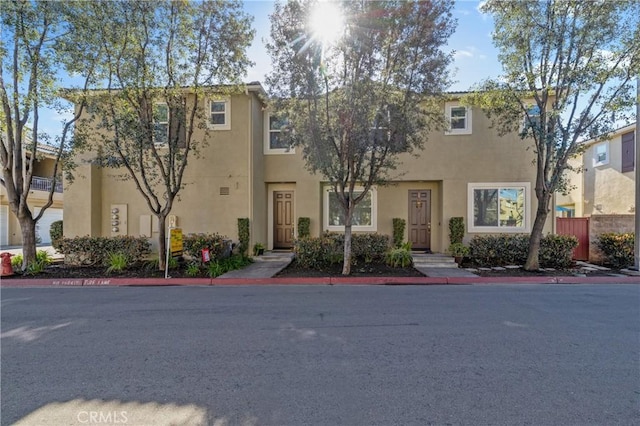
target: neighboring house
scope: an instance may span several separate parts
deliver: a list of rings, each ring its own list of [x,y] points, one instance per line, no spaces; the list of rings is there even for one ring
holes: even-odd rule
[[[53,182],[52,178],[57,148],[42,144],[38,145],[39,156],[34,163],[33,177],[28,200],[29,205],[33,212],[38,213],[40,209],[48,201],[48,194]],[[0,184],[0,246],[22,245],[22,236],[19,222],[9,207],[6,189]],[[63,219],[63,184],[59,179],[54,190],[53,204],[47,208],[42,218],[36,224],[36,239],[43,244],[51,243],[50,228],[52,222]]]
[[[572,167],[582,169],[582,173],[568,172],[571,190],[567,195],[556,194],[555,205],[557,221],[556,226],[556,233],[576,235],[580,243],[574,254],[575,259],[596,262],[604,261],[602,254],[597,247],[597,239],[600,234],[614,232],[634,232],[635,208],[635,192],[637,188],[635,177],[635,123],[617,129],[605,137],[598,137],[585,141],[582,146],[583,152],[570,160]]]
[[[279,136],[282,120],[269,110],[264,90],[259,83],[250,83],[242,93],[208,99],[209,122],[208,145],[203,147],[199,158],[190,158],[185,178],[187,182],[171,212],[183,233],[218,232],[237,241],[237,218],[250,218],[251,243],[262,242],[269,249],[287,249],[292,248],[298,217],[311,218],[311,234],[316,237],[325,231],[343,231],[339,205],[321,176],[308,173],[299,150],[286,147]],[[461,106],[456,100],[464,93],[452,93],[441,109],[451,123],[450,130],[433,132],[418,155],[403,154],[398,178],[388,186],[376,186],[356,209],[353,232],[375,232],[392,235],[392,218],[403,218],[408,222],[405,237],[417,249],[444,252],[449,245],[448,222],[451,217],[460,216],[465,218],[467,237],[489,233],[529,233],[531,229],[537,203],[533,191],[535,176],[529,142],[522,141],[516,133],[501,138],[490,126],[489,120],[481,111]],[[113,169],[102,169],[78,156],[75,183],[65,186],[65,236],[143,235],[157,239],[157,224],[132,182],[118,180]],[[205,132],[198,128],[194,137],[205,138]],[[117,214],[119,227],[112,227],[113,214]]]
[[[570,173],[569,178],[573,187],[568,195],[557,195],[556,200],[556,208],[557,216],[564,217],[589,217],[593,215],[627,215],[635,213],[635,192],[636,188],[635,175],[635,123],[617,129],[606,138],[598,137],[588,140],[583,143],[584,152],[571,160],[574,166],[582,167],[583,173]]]

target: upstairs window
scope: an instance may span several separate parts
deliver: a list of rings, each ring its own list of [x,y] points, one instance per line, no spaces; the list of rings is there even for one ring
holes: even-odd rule
[[[522,126],[522,131],[528,133],[530,129],[534,130],[539,128],[541,122],[541,118],[540,109],[538,105],[531,105],[527,110],[526,114],[523,118]]]
[[[153,140],[156,145],[167,145],[169,136],[169,109],[166,103],[158,103],[154,105],[153,114],[153,125],[154,127]]]
[[[288,119],[283,115],[276,114],[267,112],[265,115],[265,131],[264,154],[291,154],[295,153],[294,149],[290,146],[288,142],[283,136],[283,132],[288,124]]]
[[[208,128],[215,130],[230,130],[231,126],[230,117],[230,99],[213,99],[208,102]]]
[[[594,146],[594,150],[593,165],[594,167],[601,166],[605,165],[609,163],[609,142],[604,142]]]
[[[449,102],[445,104],[446,112],[446,117],[449,124],[449,128],[446,133],[448,135],[467,135],[472,133],[472,116],[471,109],[467,107],[458,105],[458,102]]]

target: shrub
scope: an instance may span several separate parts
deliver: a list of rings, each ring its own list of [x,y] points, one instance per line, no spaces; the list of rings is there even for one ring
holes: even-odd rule
[[[35,275],[43,272],[46,268],[52,261],[52,259],[48,252],[44,250],[38,250],[36,253],[36,258],[34,262],[30,263],[27,267],[26,274]],[[20,256],[20,263],[22,263],[22,256]]]
[[[452,256],[457,257],[463,257],[468,256],[470,251],[469,247],[468,247],[461,243],[453,243],[449,246],[448,251]]]
[[[386,257],[386,262],[389,266],[396,267],[401,267],[403,268],[411,266],[413,262],[411,251],[411,245],[412,244],[408,243],[400,247],[393,248],[387,252]]]
[[[406,222],[405,219],[399,218],[392,218],[393,226],[393,243],[394,247],[399,248],[401,247],[404,239],[404,234],[406,226]]]
[[[451,217],[449,221],[449,238],[451,244],[462,243],[464,235],[464,222],[462,217]]]
[[[65,255],[65,263],[80,265],[99,265],[108,266],[109,253],[118,252],[125,254],[131,263],[141,262],[147,257],[150,252],[150,244],[147,238],[141,237],[124,236],[112,237],[86,237],[63,238],[59,251]]]
[[[498,266],[523,264],[526,260],[528,251],[529,235],[517,234],[502,234],[498,235],[477,236],[472,239],[469,246],[470,250],[469,256],[475,265],[484,266]],[[540,267],[566,268],[572,264],[572,253],[578,242],[574,236],[556,235],[547,235],[542,238],[539,257]]]
[[[59,220],[51,223],[50,230],[50,234],[52,245],[59,252],[62,243],[63,233],[63,220]]]
[[[310,268],[318,268],[328,264],[343,262],[344,244],[344,235],[340,233],[332,233],[326,232],[322,237],[302,239],[296,240],[294,244],[294,250],[298,264],[303,267]],[[386,253],[389,249],[389,236],[372,233],[370,234],[352,234],[352,261],[356,264],[359,260],[367,263],[375,261],[384,261]]]
[[[635,238],[633,233],[606,233],[598,236],[596,240],[596,244],[606,257],[606,262],[615,268],[622,268],[630,266],[634,264],[634,248]]]
[[[238,235],[239,241],[238,250],[239,254],[245,257],[248,255],[250,237],[249,218],[238,218]]]
[[[201,249],[209,248],[211,259],[221,259],[230,255],[230,241],[228,238],[217,233],[209,234],[200,233],[196,234],[192,233],[183,237],[183,246],[185,254],[197,259],[201,259]]]
[[[578,245],[578,240],[575,236],[563,235],[554,235],[550,234],[543,237],[541,241],[539,256],[540,263],[543,267],[556,268],[565,268],[570,267],[573,263],[572,257],[573,251]]]
[[[302,239],[311,237],[310,236],[310,218],[308,217],[299,217],[297,226],[298,228],[298,238]]]

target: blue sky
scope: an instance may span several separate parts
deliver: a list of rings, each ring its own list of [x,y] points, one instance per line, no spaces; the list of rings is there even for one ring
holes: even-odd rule
[[[489,77],[497,77],[501,69],[497,57],[497,52],[492,43],[491,34],[493,27],[492,19],[478,11],[480,1],[467,1],[463,0],[455,2],[454,17],[459,21],[455,32],[450,39],[446,50],[456,50],[455,61],[451,69],[456,71],[454,79],[458,81],[448,90],[453,91],[464,91],[469,89],[472,85]],[[264,81],[264,76],[270,68],[270,61],[264,47],[263,38],[268,38],[270,25],[269,20],[269,15],[272,11],[274,2],[266,0],[245,1],[245,11],[254,17],[254,27],[256,31],[256,36],[249,52],[249,57],[257,64],[249,70],[246,81]]]
[[[493,29],[493,21],[489,16],[481,13],[478,9],[480,2],[476,1],[462,0],[455,3],[453,15],[458,21],[455,33],[450,37],[447,50],[456,52],[451,69],[455,83],[447,90],[452,91],[466,91],[474,84],[491,77],[497,77],[502,70],[497,58],[497,50],[492,46],[491,33]],[[263,39],[268,39],[270,25],[269,16],[272,12],[274,2],[269,0],[249,0],[244,2],[244,10],[254,17],[253,25],[256,30],[256,35],[248,53],[255,65],[249,69],[245,82],[257,81],[264,82],[265,76],[270,71],[270,60],[266,52]],[[46,111],[41,116],[40,127],[44,133],[49,133],[52,137],[59,135],[62,127],[60,123],[62,119],[69,118],[71,114],[63,114],[53,111]],[[67,87],[71,80],[63,77],[67,84],[62,83]]]

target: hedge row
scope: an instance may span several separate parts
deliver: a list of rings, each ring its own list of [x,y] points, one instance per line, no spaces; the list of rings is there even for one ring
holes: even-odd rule
[[[298,264],[304,267],[311,268],[316,268],[324,266],[328,264],[343,262],[344,242],[344,235],[339,233],[328,233],[328,232],[317,238],[306,238],[296,240],[294,244],[294,250]],[[366,234],[353,234],[351,243],[352,253],[352,262],[356,264],[360,262],[384,261],[386,254],[390,248],[390,240],[389,236],[375,233],[368,233]]]
[[[596,241],[597,245],[604,254],[606,258],[606,262],[615,268],[621,268],[628,267],[634,264],[634,249],[635,237],[633,233],[607,233],[599,235]]]
[[[469,257],[475,265],[488,267],[510,265],[520,265],[525,263],[527,257],[529,242],[529,235],[521,235],[502,234],[498,235],[476,236],[470,242],[470,252]],[[572,265],[572,254],[574,249],[578,244],[578,240],[574,236],[558,235],[547,235],[542,238],[540,248],[539,261],[541,267],[552,268],[565,268]]]
[[[147,238],[141,237],[124,236],[112,237],[87,237],[63,238],[60,246],[59,251],[65,255],[65,263],[76,265],[98,265],[107,266],[109,261],[109,255],[112,253],[121,253],[125,255],[131,264],[142,261],[150,254],[150,244]]]

